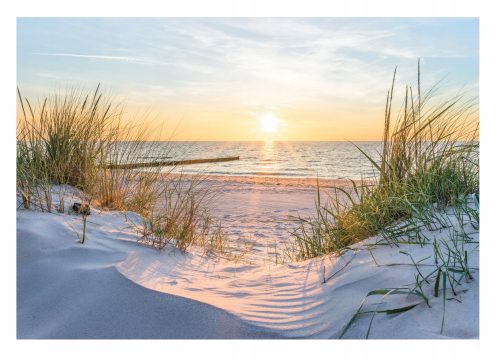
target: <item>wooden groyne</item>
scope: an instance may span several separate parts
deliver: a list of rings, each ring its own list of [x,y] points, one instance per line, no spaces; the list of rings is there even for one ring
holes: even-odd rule
[[[239,160],[239,156],[234,157],[211,158],[203,159],[198,159],[178,160],[162,161],[144,162],[134,163],[112,164],[108,164],[106,168],[113,169],[132,169],[150,167],[172,166],[181,165],[185,165],[207,163],[221,162],[234,161]]]

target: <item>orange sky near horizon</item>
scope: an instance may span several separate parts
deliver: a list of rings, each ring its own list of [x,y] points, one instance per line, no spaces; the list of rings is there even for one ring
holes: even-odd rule
[[[359,109],[351,111],[336,111],[330,108],[310,108],[263,110],[253,112],[228,105],[224,108],[220,108],[196,106],[188,106],[184,108],[180,106],[162,107],[150,107],[146,110],[139,107],[125,109],[124,118],[129,122],[139,122],[144,121],[150,123],[152,127],[157,128],[148,138],[151,140],[198,141],[265,141],[269,140],[286,141],[376,141],[381,139],[383,128],[383,109]],[[262,118],[270,115],[277,118],[276,126],[270,131],[262,130]]]

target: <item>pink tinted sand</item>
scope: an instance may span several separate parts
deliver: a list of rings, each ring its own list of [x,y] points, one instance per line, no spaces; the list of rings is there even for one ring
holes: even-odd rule
[[[398,253],[403,249],[416,260],[432,255],[432,246],[404,245],[399,247],[381,246],[367,250],[368,245],[378,238],[373,238],[354,246],[352,251],[340,257],[330,256],[299,262],[281,264],[277,258],[281,249],[289,242],[290,232],[296,225],[295,218],[314,215],[315,186],[304,180],[302,185],[289,185],[291,181],[277,183],[272,179],[212,178],[212,185],[219,186],[215,215],[221,218],[233,241],[246,240],[255,247],[247,256],[235,262],[205,255],[202,250],[194,249],[184,255],[171,247],[161,252],[136,244],[137,232],[130,222],[141,222],[137,214],[94,211],[88,223],[88,236],[86,245],[76,243],[77,234],[82,230],[81,218],[73,215],[60,215],[18,210],[18,337],[143,337],[164,332],[160,337],[215,337],[219,338],[296,337],[337,338],[370,290],[391,287],[401,287],[414,283],[415,268],[410,265],[391,265],[411,263],[409,257]],[[395,308],[414,303],[420,304],[411,310],[392,316],[381,314],[374,317],[371,338],[477,338],[479,333],[479,253],[475,243],[469,249],[469,261],[475,279],[452,300],[446,303],[446,323],[444,333],[440,333],[443,312],[442,297],[435,298],[429,290],[430,308],[414,298],[401,295],[384,303]],[[370,317],[366,314],[352,326],[346,337],[361,338],[365,336]],[[431,237],[446,235],[446,229],[441,232],[425,232]],[[173,295],[184,299],[172,299]]]

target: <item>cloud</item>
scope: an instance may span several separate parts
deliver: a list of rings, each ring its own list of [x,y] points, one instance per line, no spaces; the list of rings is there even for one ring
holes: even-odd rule
[[[416,31],[412,20],[327,19],[252,18],[198,19],[152,19],[147,22],[130,20],[114,21],[112,30],[102,31],[103,41],[98,47],[91,41],[75,49],[74,45],[59,44],[58,51],[34,51],[37,55],[123,63],[130,66],[129,70],[116,74],[111,71],[88,73],[88,78],[108,76],[110,83],[127,82],[121,84],[123,91],[129,90],[132,95],[157,101],[168,96],[170,100],[197,102],[230,102],[253,106],[291,106],[305,104],[327,104],[331,106],[346,106],[356,102],[365,105],[379,104],[390,82],[394,66],[399,65],[400,81],[409,83],[415,75],[416,59],[436,57],[451,58],[463,55],[459,46],[445,37],[453,31],[427,33]],[[425,66],[425,77],[430,80],[438,77],[439,70]],[[81,26],[79,31],[86,31],[85,35],[97,36],[89,26]],[[426,26],[419,21],[417,26]],[[113,81],[115,75],[120,81]]]
[[[86,54],[64,53],[34,53],[37,55],[47,56],[68,57],[78,58],[99,60],[112,61],[124,62],[131,63],[148,65],[155,64],[162,64],[166,65],[169,63],[154,60],[147,58],[139,57],[123,56],[101,55]]]

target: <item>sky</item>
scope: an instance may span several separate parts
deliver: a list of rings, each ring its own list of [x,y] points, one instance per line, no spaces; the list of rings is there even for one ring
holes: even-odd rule
[[[461,89],[477,95],[479,91],[479,20],[475,18],[17,18],[17,85],[26,97],[40,101],[50,94],[73,88],[90,90],[100,83],[107,93],[125,106],[125,119],[131,121],[147,117],[163,128],[161,139],[194,140],[379,140],[382,132],[386,91],[390,88],[394,67],[399,67],[395,89],[397,101],[407,84],[414,85],[417,77],[417,59],[421,58],[421,82],[424,89],[441,80],[440,95],[454,94]]]

